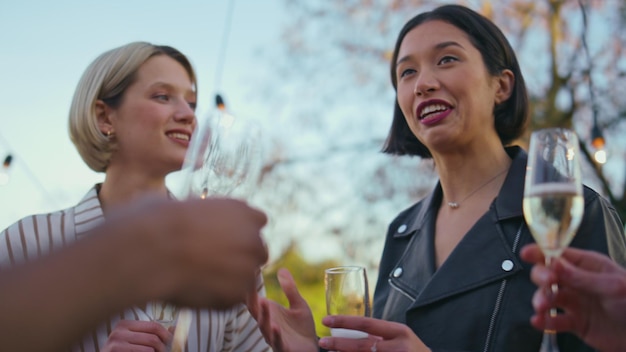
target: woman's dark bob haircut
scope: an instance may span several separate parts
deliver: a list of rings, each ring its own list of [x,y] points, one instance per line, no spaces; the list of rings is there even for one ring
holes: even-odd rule
[[[407,22],[400,32],[396,42],[391,63],[391,79],[394,88],[397,92],[396,64],[400,47],[406,34],[416,27],[428,21],[438,20],[446,22],[458,28],[467,34],[471,42],[480,53],[488,72],[495,76],[500,74],[503,70],[508,69],[512,71],[515,81],[511,96],[505,101],[494,107],[495,128],[503,145],[507,145],[523,134],[527,126],[528,114],[528,97],[523,77],[516,56],[507,39],[498,27],[488,19],[468,8],[457,5],[444,5],[432,11],[419,14]],[[431,154],[427,147],[417,139],[411,131],[399,106],[396,97],[392,124],[382,151],[390,154],[419,156],[425,158],[432,158]]]

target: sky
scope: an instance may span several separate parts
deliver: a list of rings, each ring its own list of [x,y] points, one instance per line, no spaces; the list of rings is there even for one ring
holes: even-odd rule
[[[78,202],[93,184],[103,180],[103,174],[93,172],[82,161],[68,137],[67,118],[71,99],[80,76],[89,63],[102,52],[133,41],[145,41],[173,46],[188,56],[197,71],[199,91],[198,118],[212,106],[215,91],[225,92],[226,101],[245,116],[259,113],[249,104],[250,82],[263,68],[262,54],[278,44],[285,16],[283,0],[183,0],[175,1],[147,0],[110,0],[106,1],[84,0],[0,0],[0,156],[3,160],[8,153],[13,156],[8,183],[0,186],[0,230],[23,217],[35,213],[43,213],[72,206]],[[223,53],[223,64],[219,65],[219,54]],[[228,25],[229,4],[233,7]],[[217,74],[220,65],[222,74]]]

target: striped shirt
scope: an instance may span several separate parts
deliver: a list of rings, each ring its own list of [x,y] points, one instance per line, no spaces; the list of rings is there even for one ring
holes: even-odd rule
[[[98,185],[95,185],[75,207],[51,213],[28,216],[11,225],[0,234],[0,269],[5,269],[17,264],[30,261],[59,249],[87,235],[87,231],[105,220],[97,193]],[[190,352],[203,351],[211,352],[224,351],[271,351],[264,340],[256,322],[250,314],[245,305],[241,304],[229,310],[217,311],[203,309],[193,310],[193,316],[185,350]],[[70,351],[97,351],[104,346],[111,331],[120,320],[131,320],[152,321],[151,312],[139,307],[133,307],[111,317],[73,346]],[[257,284],[260,295],[264,295],[263,277],[259,275]]]

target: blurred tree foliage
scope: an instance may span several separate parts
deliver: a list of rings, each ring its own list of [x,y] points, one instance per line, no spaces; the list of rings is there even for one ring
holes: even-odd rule
[[[316,325],[316,329],[318,336],[328,336],[329,332],[328,328],[321,324],[321,320],[326,314],[324,283],[324,270],[328,268],[340,265],[338,261],[328,260],[317,263],[310,263],[305,260],[299,252],[296,246],[293,244],[288,246],[284,253],[269,266],[264,269],[264,277],[267,297],[288,308],[288,302],[281,288],[277,278],[277,271],[281,268],[288,268],[296,282],[298,289],[311,308]]]

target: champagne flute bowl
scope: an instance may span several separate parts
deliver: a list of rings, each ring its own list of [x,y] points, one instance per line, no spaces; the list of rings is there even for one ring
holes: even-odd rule
[[[540,247],[545,257],[546,266],[550,267],[552,261],[559,256],[572,240],[581,222],[584,210],[583,189],[581,179],[580,155],[578,138],[573,131],[561,128],[549,128],[535,131],[531,134],[528,161],[525,179],[523,206],[524,217],[535,240]],[[555,330],[547,329],[544,333],[540,352],[559,352]],[[557,293],[558,287],[554,284],[551,288],[552,294]],[[556,309],[552,308],[550,313],[551,318],[557,315]]]
[[[325,286],[327,313],[330,315],[339,315],[370,316],[370,308],[369,291],[366,268],[358,266],[342,266],[326,269],[325,272]],[[356,338],[367,338],[368,334],[364,332],[355,330],[339,328],[331,328],[331,335],[335,337]]]
[[[260,129],[254,123],[234,116],[226,112],[218,110],[209,117],[192,137],[191,142],[182,171],[186,178],[182,196],[205,198],[211,196],[231,196],[241,198],[248,198],[254,191],[262,165],[261,156]]]

